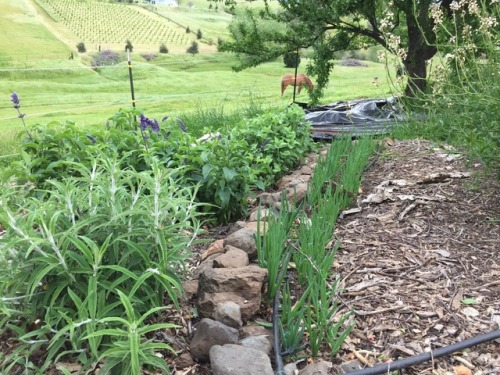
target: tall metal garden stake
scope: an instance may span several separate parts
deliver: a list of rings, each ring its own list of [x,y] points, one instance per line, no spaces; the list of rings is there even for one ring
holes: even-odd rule
[[[298,68],[298,63],[299,53],[298,48],[295,50],[294,51],[296,59],[295,64],[295,78],[294,76],[295,82],[293,92],[293,103],[295,103],[296,93],[297,76]]]
[[[130,87],[131,91],[132,105],[134,108],[136,107],[134,91],[133,80],[132,69],[130,55],[130,49],[127,48],[127,54],[129,73]]]

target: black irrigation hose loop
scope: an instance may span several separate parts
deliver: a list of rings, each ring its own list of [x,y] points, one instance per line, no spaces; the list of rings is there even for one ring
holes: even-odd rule
[[[279,318],[278,307],[280,291],[279,287],[275,295],[273,302],[273,313],[272,317],[273,329],[273,336],[275,356],[275,360],[276,370],[275,374],[280,375],[285,374],[283,361],[281,353],[281,345],[279,331]]]
[[[347,373],[350,375],[370,375],[387,374],[393,371],[402,369],[438,358],[449,355],[455,352],[477,345],[500,338],[500,329],[488,333],[473,337],[463,341],[414,356],[393,362]]]

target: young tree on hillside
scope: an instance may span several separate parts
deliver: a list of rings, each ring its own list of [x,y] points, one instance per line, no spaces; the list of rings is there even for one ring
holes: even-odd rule
[[[162,43],[159,48],[159,52],[165,54],[167,54],[169,52],[168,48],[165,43]]]
[[[131,53],[133,50],[133,46],[130,40],[127,40],[126,43],[125,47],[125,51],[129,50]]]
[[[199,49],[198,44],[196,41],[193,41],[191,45],[187,50],[186,52],[192,54],[192,55],[197,54],[199,53]]]
[[[80,42],[75,46],[77,47],[77,51],[80,53],[85,53],[86,51],[86,47],[84,43],[85,42]]]
[[[273,59],[295,48],[313,48],[312,64],[308,68],[308,73],[317,76],[317,85],[311,99],[316,100],[321,97],[333,65],[334,53],[338,51],[361,48],[378,44],[400,58],[409,79],[405,92],[409,97],[426,90],[426,61],[433,57],[437,51],[434,44],[436,37],[433,28],[432,12],[448,10],[452,0],[444,0],[440,2],[433,0],[326,0],[321,2],[306,0],[277,0],[282,8],[278,11],[272,11],[267,0],[263,0],[266,4],[266,11],[256,11],[247,8],[241,11],[229,27],[232,39],[221,44],[220,50],[238,53],[240,60],[235,70],[245,69]],[[235,0],[225,0],[225,5],[237,7]],[[209,0],[217,2],[222,0]]]

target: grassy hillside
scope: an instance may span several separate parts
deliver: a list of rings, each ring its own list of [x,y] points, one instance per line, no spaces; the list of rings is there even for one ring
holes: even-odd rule
[[[122,63],[93,70],[88,63],[93,53],[75,54],[75,60],[67,60],[70,50],[49,31],[33,13],[34,9],[26,5],[31,0],[4,0],[7,11],[0,14],[0,29],[10,37],[0,39],[0,126],[3,143],[11,144],[14,137],[22,128],[16,112],[9,101],[9,94],[15,90],[21,98],[22,112],[27,114],[25,119],[28,124],[45,123],[52,121],[74,120],[79,126],[102,125],[113,114],[121,108],[131,106],[130,87],[126,57],[122,51]],[[179,54],[160,55],[148,63],[141,55],[141,51],[132,53],[132,68],[137,106],[150,116],[162,118],[165,114],[173,115],[212,107],[232,111],[245,107],[249,101],[275,107],[287,105],[291,100],[293,88],[289,87],[282,98],[280,90],[281,75],[294,72],[284,67],[281,59],[238,73],[232,72],[231,67],[235,63],[234,56],[227,54],[203,52],[197,55]],[[383,97],[390,93],[383,64],[368,63],[369,67],[348,67],[336,66],[331,76],[323,103],[362,97]],[[296,98],[305,103],[308,99],[306,89]],[[298,72],[304,72],[308,61],[304,57]],[[378,87],[372,83],[374,77],[378,77]]]
[[[185,51],[192,41],[196,39],[196,34],[187,33],[183,27],[142,7],[123,3],[104,2],[95,0],[82,1],[78,0],[36,0],[37,4],[43,9],[49,18],[48,22],[59,24],[67,28],[69,32],[76,37],[74,44],[81,42],[85,43],[89,50],[106,49],[123,49],[126,40],[130,40],[137,50],[150,51],[157,51],[160,44],[164,43],[169,46],[171,50],[178,50]]]
[[[15,1],[11,0],[2,1],[0,16],[0,29],[2,36],[0,39],[0,67],[28,67],[32,66],[33,62],[43,60],[65,60],[69,57],[70,49],[53,34],[33,11],[31,3],[26,0]]]

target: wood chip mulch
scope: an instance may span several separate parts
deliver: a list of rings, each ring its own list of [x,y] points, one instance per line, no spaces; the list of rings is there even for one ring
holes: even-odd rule
[[[343,348],[342,361],[357,359],[369,366],[403,358],[452,344],[477,335],[499,329],[500,322],[500,182],[483,173],[479,164],[468,165],[463,154],[448,146],[440,146],[423,140],[395,141],[387,139],[384,150],[363,177],[362,190],[356,205],[345,211],[338,222],[335,234],[341,245],[336,257],[335,268],[341,278],[339,298],[344,312],[354,309],[356,326]],[[403,374],[500,374],[500,344],[494,341],[473,347],[467,350],[404,370]]]

